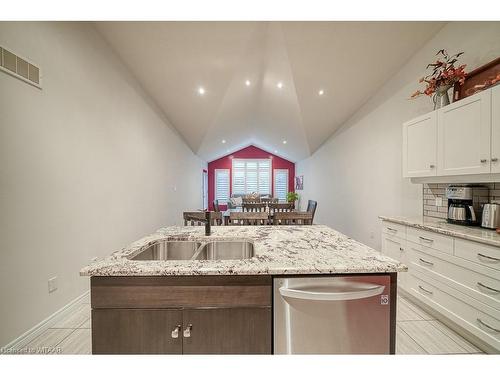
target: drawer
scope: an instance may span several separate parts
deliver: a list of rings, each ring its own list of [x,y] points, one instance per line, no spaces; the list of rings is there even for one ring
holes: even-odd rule
[[[160,276],[104,277],[91,277],[91,308],[144,308],[233,307],[270,307],[272,303],[272,279],[269,275],[255,276],[245,276],[241,275],[221,276],[205,275],[207,276],[172,276],[164,277]]]
[[[436,233],[430,231],[426,231],[413,228],[408,228],[407,233],[407,240],[421,245],[427,247],[444,252],[449,254],[453,254],[453,243],[454,239],[452,237]]]
[[[444,277],[444,282],[468,295],[481,301],[495,308],[500,309],[500,272],[491,270],[486,267],[474,264],[460,259],[456,259],[459,263],[450,262],[439,256],[439,252],[431,250],[421,251],[409,244],[408,249],[410,261],[410,268],[426,273],[437,278]]]
[[[398,238],[406,239],[406,233],[407,227],[404,225],[399,224],[390,222],[388,221],[383,221],[382,224],[382,232],[390,237],[400,237]]]
[[[409,275],[408,284],[410,293],[463,328],[495,348],[500,352],[500,310],[494,309],[443,284],[434,280],[430,281],[423,275],[413,270]]]
[[[456,238],[455,241],[455,255],[457,256],[485,266],[500,270],[500,248],[483,244],[480,243]]]

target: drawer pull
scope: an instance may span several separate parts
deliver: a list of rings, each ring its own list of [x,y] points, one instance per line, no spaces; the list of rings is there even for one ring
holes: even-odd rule
[[[424,291],[425,293],[430,294],[431,294],[432,296],[433,292],[427,289],[426,289],[423,287],[419,285],[420,286],[418,286],[420,290]]]
[[[178,338],[180,329],[181,329],[181,325],[177,325],[175,329],[173,331],[172,329],[171,336],[172,338],[176,339]]]
[[[500,293],[500,290],[493,288],[483,284],[484,283],[478,282],[477,281],[477,285],[488,290],[498,293]]]
[[[489,256],[479,253],[477,255],[480,257],[495,261],[500,261],[500,259],[498,258],[493,257]]]
[[[404,250],[401,246],[399,249],[400,251],[404,251]]]
[[[434,263],[427,261],[421,258],[419,258],[420,261],[425,264],[432,266],[434,265]]]
[[[477,320],[480,324],[481,325],[482,325],[487,328],[495,332],[500,333],[500,329],[497,329],[491,326],[484,322],[479,318],[477,318]]]
[[[418,237],[423,241],[424,241],[431,243],[435,241],[432,239],[427,238],[420,236]]]
[[[187,328],[183,331],[183,336],[186,338],[191,337],[191,331],[193,326],[192,324],[188,324]]]
[[[388,230],[392,232],[396,232],[399,230],[395,229],[392,228],[388,227],[387,227]]]

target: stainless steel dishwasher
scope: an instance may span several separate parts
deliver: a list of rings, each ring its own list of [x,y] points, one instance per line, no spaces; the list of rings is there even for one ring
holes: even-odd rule
[[[370,276],[308,277],[274,278],[274,354],[390,354],[390,275],[375,275]]]

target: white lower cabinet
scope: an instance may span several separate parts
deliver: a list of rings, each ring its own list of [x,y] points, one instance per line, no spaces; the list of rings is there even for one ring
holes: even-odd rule
[[[411,270],[409,276],[409,280],[407,288],[408,292],[422,301],[463,328],[498,350],[500,350],[500,320],[499,311],[487,305],[475,300],[452,288],[443,283],[431,279],[415,270]]]
[[[405,248],[406,244],[406,240],[393,236],[390,234],[384,233],[382,239],[382,253],[387,256],[394,259],[398,260],[403,263],[407,264],[406,250]],[[406,283],[407,277],[407,272],[399,272],[398,275],[398,285],[405,287]]]
[[[384,221],[382,232],[382,253],[407,265],[410,272],[398,274],[398,284],[403,290],[446,317],[500,353],[500,248],[415,228],[399,225],[397,235],[391,234],[386,227],[395,227],[392,223]]]

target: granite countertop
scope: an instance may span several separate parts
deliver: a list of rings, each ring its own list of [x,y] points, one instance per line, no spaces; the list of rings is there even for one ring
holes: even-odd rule
[[[139,240],[105,258],[97,260],[79,271],[82,276],[152,276],[175,275],[225,275],[290,274],[338,274],[361,273],[382,273],[406,271],[407,267],[399,262],[326,226],[320,225],[308,226],[227,226],[212,227],[212,234],[209,238],[204,235],[204,227],[171,227],[163,228],[154,233]],[[255,255],[253,258],[241,260],[182,260],[160,261],[134,261],[128,260],[158,240],[198,240],[202,241],[225,240],[247,240],[253,242]]]
[[[379,216],[380,219],[421,229],[469,240],[500,247],[500,234],[497,234],[495,230],[487,229],[479,227],[464,226],[447,223],[446,220],[442,219],[423,217],[383,216]]]

